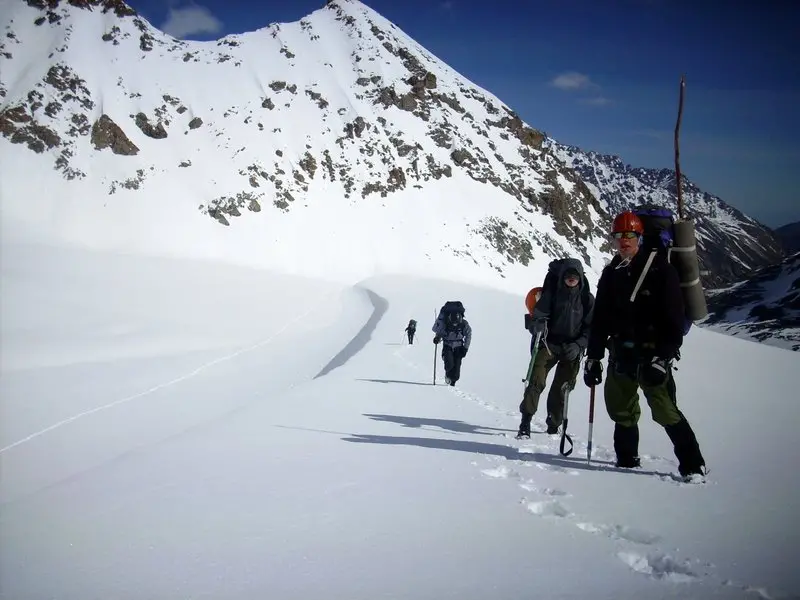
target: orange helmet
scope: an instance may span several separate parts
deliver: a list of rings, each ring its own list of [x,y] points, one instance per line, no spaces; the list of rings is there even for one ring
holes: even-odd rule
[[[635,232],[640,235],[644,235],[644,226],[640,218],[636,214],[631,211],[625,211],[616,216],[613,222],[612,229],[612,234],[623,232]]]

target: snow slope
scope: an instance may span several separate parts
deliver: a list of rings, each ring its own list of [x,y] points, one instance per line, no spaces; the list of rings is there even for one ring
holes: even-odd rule
[[[10,600],[112,598],[484,598],[798,598],[800,579],[793,558],[800,548],[795,508],[800,500],[792,449],[799,412],[790,375],[800,367],[798,355],[695,328],[687,338],[677,376],[680,405],[696,430],[712,474],[705,486],[679,484],[670,477],[676,467],[666,435],[646,417],[642,419],[642,470],[622,473],[612,467],[612,428],[598,393],[592,465],[585,461],[588,391],[580,382],[570,398],[570,428],[576,451],[567,459],[557,454],[558,438],[537,432],[526,443],[513,440],[529,338],[522,326],[523,294],[421,276],[378,276],[350,286],[221,264],[25,243],[4,243],[2,254],[0,421],[0,597]],[[457,388],[444,387],[432,385],[433,349],[427,327],[443,300],[463,299],[475,336]],[[401,344],[404,325],[413,316],[420,324],[417,344]]]

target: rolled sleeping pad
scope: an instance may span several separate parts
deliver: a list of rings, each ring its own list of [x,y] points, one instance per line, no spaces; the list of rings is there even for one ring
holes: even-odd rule
[[[704,318],[709,314],[704,293],[700,280],[700,273],[699,262],[696,249],[696,240],[694,223],[693,219],[679,219],[673,224],[674,238],[674,244],[671,250],[670,261],[678,273],[685,307],[685,313],[693,322]]]

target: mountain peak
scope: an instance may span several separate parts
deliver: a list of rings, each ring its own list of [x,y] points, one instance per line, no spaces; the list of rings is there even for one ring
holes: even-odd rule
[[[70,9],[82,9],[81,17],[60,21],[64,2],[0,0],[14,10],[1,11],[0,24],[8,33],[0,42],[0,180],[3,186],[4,218],[32,222],[45,235],[115,245],[121,238],[174,253],[218,252],[237,262],[297,265],[326,275],[344,271],[356,278],[382,270],[430,269],[434,262],[448,274],[465,273],[516,287],[529,283],[551,256],[578,256],[597,273],[611,248],[606,234],[609,213],[629,198],[606,190],[635,188],[636,196],[669,193],[658,178],[637,177],[620,159],[607,163],[602,156],[562,146],[529,124],[495,96],[466,79],[386,19],[357,0],[335,0],[301,20],[207,42],[179,41],[155,28],[135,14],[125,3],[113,0],[71,0]],[[752,251],[736,238],[737,258],[721,252],[726,261],[752,265]],[[171,215],[160,236],[152,233],[152,215]],[[590,161],[606,174],[601,186],[583,171]],[[66,223],[33,217],[51,211],[71,215]],[[306,250],[299,240],[318,249],[312,265],[300,258]],[[702,232],[716,227],[710,213],[697,224]],[[50,207],[32,211],[29,197]],[[36,179],[17,175],[36,171]],[[199,244],[194,230],[205,231]]]

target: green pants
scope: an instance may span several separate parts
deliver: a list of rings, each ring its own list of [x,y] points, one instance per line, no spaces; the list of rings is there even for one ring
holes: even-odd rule
[[[565,383],[570,390],[574,388],[581,361],[580,357],[572,361],[560,359],[557,355],[551,354],[547,348],[540,346],[535,359],[531,381],[525,390],[523,399],[520,405],[520,412],[533,415],[537,412],[540,395],[545,390],[548,373],[556,366],[556,371],[547,397],[547,413],[554,426],[560,426],[563,420],[563,413],[565,398],[563,387]]]
[[[638,423],[641,413],[638,390],[641,389],[651,410],[653,420],[663,426],[673,425],[679,422],[683,417],[676,404],[676,386],[670,370],[666,383],[656,386],[649,386],[643,383],[640,376],[617,373],[611,362],[606,376],[604,388],[604,394],[606,407],[609,417],[616,423],[625,427],[632,427]]]

